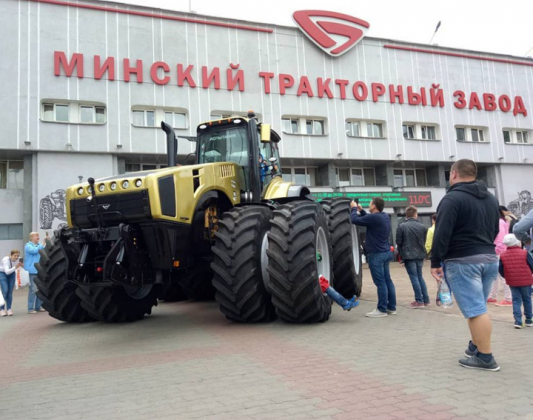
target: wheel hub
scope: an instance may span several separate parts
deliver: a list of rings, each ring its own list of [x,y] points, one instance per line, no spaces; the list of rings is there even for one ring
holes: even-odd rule
[[[331,282],[331,268],[329,250],[329,246],[326,234],[323,228],[319,227],[316,238],[316,247],[317,269],[317,281],[321,274],[329,281]]]
[[[268,238],[267,233],[265,233],[262,240],[261,245],[261,270],[263,282],[266,290],[271,295],[270,281],[270,277],[268,271],[267,272],[268,260],[267,252],[268,246]]]
[[[353,224],[351,227],[351,237],[352,249],[352,253],[354,264],[354,266],[356,274],[360,273],[361,266],[360,261],[360,253],[359,238],[358,234],[357,229]]]

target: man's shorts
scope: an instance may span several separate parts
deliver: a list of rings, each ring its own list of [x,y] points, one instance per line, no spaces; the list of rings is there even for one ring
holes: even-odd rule
[[[457,303],[465,318],[473,318],[481,315],[487,312],[487,307],[486,302],[490,292],[493,281],[496,279],[498,272],[498,263],[465,264],[454,262],[446,262],[444,267],[445,275]]]

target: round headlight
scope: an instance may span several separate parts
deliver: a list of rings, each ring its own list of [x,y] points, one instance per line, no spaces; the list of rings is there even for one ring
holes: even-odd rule
[[[78,192],[78,195],[82,195],[84,191],[83,187],[80,187],[77,192]]]
[[[135,186],[137,187],[141,187],[142,184],[142,180],[141,179],[137,179],[135,182]]]
[[[113,191],[115,190],[117,186],[116,182],[112,182],[110,185],[110,189]]]
[[[129,182],[128,180],[124,180],[122,183],[122,188],[126,189],[127,188],[129,187]]]
[[[100,184],[98,188],[100,192],[103,192],[105,190],[105,186],[104,184]]]

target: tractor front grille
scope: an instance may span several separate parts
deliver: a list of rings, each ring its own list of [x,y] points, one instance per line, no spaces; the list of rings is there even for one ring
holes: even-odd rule
[[[117,226],[121,223],[130,223],[146,221],[151,219],[151,212],[148,191],[142,190],[136,192],[97,196],[98,206],[101,210],[105,226]],[[93,200],[88,201],[86,198],[70,200],[70,206],[71,218],[73,225],[82,228],[92,228],[98,226],[96,207]]]

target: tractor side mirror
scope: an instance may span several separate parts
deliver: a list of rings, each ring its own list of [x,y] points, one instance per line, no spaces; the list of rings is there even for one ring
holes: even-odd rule
[[[263,143],[270,143],[271,139],[271,128],[270,124],[268,124],[262,123],[260,129],[260,141]]]

